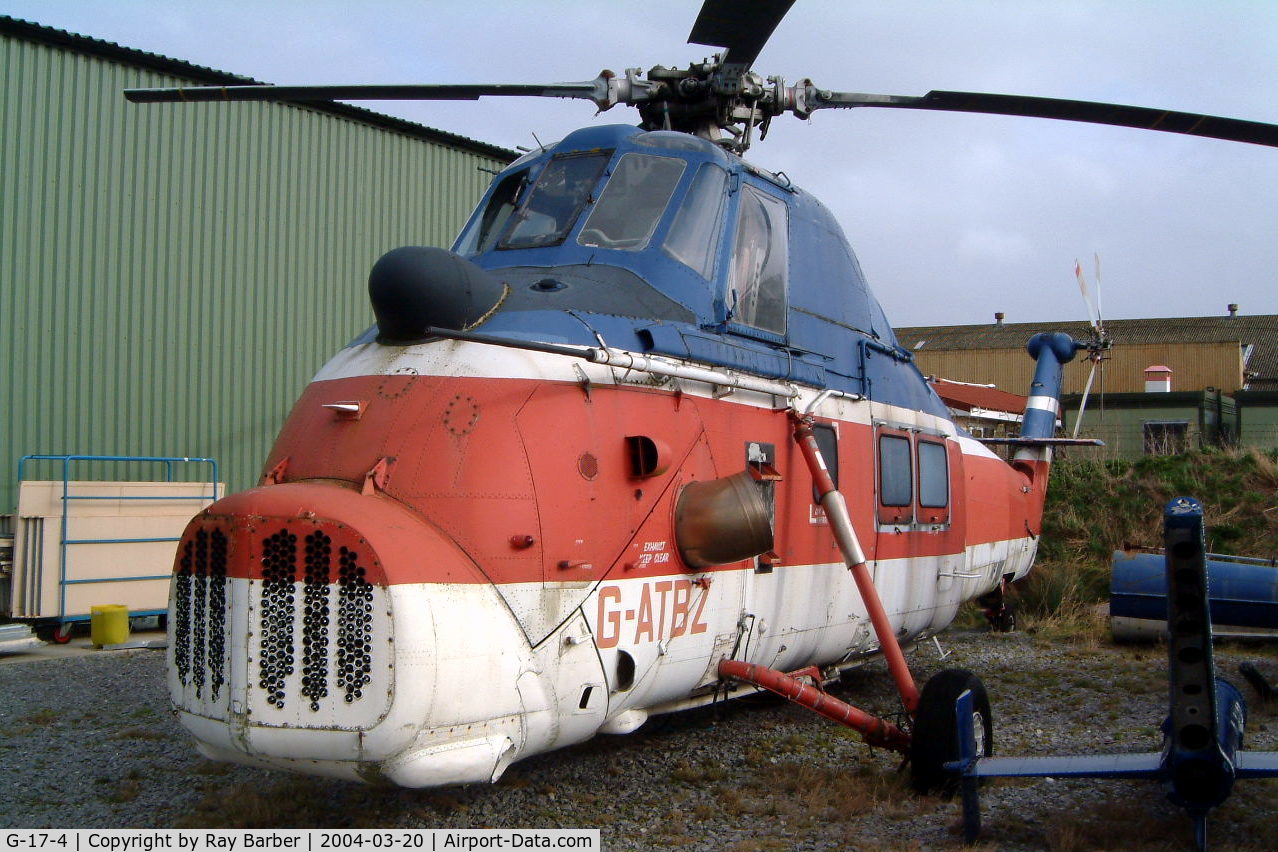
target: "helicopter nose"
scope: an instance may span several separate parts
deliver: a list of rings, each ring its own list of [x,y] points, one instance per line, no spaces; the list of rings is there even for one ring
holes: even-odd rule
[[[252,731],[230,740],[207,721],[192,728],[197,737],[223,751],[268,754],[281,749],[279,730],[331,731],[328,751],[338,756],[394,755],[408,743],[397,740],[407,705],[430,699],[434,681],[429,653],[398,659],[407,649],[430,650],[430,638],[419,634],[433,621],[423,595],[398,592],[429,574],[438,583],[476,587],[481,577],[462,551],[434,528],[394,500],[330,483],[300,482],[261,487],[221,499],[191,521],[179,545],[171,594],[170,689],[175,706],[196,718],[218,722],[242,718],[252,721]],[[420,694],[399,703],[394,673],[411,674]],[[394,610],[407,605],[414,618],[393,620]]]
[[[399,345],[419,342],[428,337],[427,329],[434,327],[460,331],[473,329],[494,313],[511,289],[483,269],[454,253],[434,247],[407,246],[394,249],[382,256],[373,266],[368,283],[370,299],[379,329],[378,342]]]

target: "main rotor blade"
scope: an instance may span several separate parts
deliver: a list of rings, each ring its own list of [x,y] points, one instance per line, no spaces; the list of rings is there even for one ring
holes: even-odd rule
[[[776,27],[796,0],[705,0],[688,38],[688,42],[692,43],[727,48],[723,62],[750,68]]]
[[[125,98],[134,102],[269,101],[394,100],[476,100],[484,96],[577,98],[591,100],[607,97],[607,84],[598,80],[585,82],[560,83],[548,85],[528,84],[394,85],[339,85],[305,86],[244,85],[220,87],[208,86],[124,90]]]
[[[846,93],[818,90],[809,98],[808,109],[874,107],[951,111],[1057,119],[1168,132],[1278,147],[1278,125],[1223,117],[1096,102],[970,92],[932,91],[921,97]]]

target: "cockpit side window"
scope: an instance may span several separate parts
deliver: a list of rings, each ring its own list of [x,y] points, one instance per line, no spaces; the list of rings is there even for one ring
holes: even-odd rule
[[[786,286],[788,259],[787,212],[783,202],[749,185],[743,187],[733,251],[729,298],[730,318],[732,322],[783,335],[786,330]]]
[[[591,199],[591,195],[611,155],[607,152],[592,153],[576,154],[553,158],[545,167],[528,195],[527,200],[514,216],[514,224],[507,236],[498,242],[497,249],[533,248],[561,244],[583,210]]]
[[[472,256],[491,249],[505,229],[512,214],[517,208],[528,185],[528,170],[524,169],[503,179],[493,192],[481,216],[473,222],[469,230],[459,241],[459,253],[465,256]]]
[[[687,164],[679,159],[644,154],[628,153],[623,156],[609,178],[600,198],[583,227],[577,240],[581,245],[633,251],[646,247],[662,217]]]
[[[720,239],[727,173],[720,167],[707,163],[700,167],[672,225],[663,247],[665,252],[707,279],[712,279]]]

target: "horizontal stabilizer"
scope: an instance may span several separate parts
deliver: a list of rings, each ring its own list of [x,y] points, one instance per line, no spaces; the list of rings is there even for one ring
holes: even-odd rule
[[[1048,446],[1052,447],[1069,446],[1104,446],[1104,442],[1099,439],[1071,438],[1043,437],[1039,438],[1029,437],[997,437],[993,438],[976,438],[982,443],[988,445],[1008,445],[1022,447]]]
[[[978,759],[967,774],[982,777],[1056,777],[1061,778],[1082,777],[1153,778],[1160,776],[1161,769],[1161,752],[1147,752],[1132,754],[1062,756],[1038,757],[987,757]]]
[[[1255,778],[1278,777],[1278,752],[1250,752],[1240,751],[1235,754],[1235,778]]]

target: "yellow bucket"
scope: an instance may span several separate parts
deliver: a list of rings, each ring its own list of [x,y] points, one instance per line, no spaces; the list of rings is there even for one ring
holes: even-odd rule
[[[99,605],[90,607],[91,619],[91,643],[97,647],[120,644],[128,640],[130,633],[128,608],[124,605]]]

